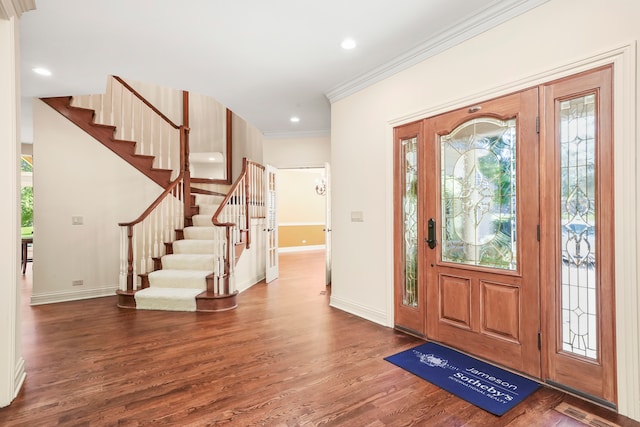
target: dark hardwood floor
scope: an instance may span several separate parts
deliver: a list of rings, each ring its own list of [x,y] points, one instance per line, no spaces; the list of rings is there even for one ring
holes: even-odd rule
[[[268,285],[261,283],[240,295],[237,310],[215,314],[124,310],[116,308],[116,296],[81,301],[29,307],[30,273],[23,282],[23,353],[27,368],[27,378],[21,393],[10,406],[0,410],[0,426],[132,426],[155,425],[199,426],[216,425],[255,426],[578,426],[582,424],[553,410],[562,400],[622,426],[640,425],[614,413],[544,386],[502,417],[496,417],[383,360],[384,357],[419,344],[419,340],[329,307],[330,288],[325,288],[323,251],[280,254],[280,278]]]

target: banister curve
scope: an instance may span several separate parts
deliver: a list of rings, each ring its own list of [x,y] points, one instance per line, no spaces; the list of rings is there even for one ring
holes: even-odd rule
[[[247,173],[248,165],[249,161],[245,158],[243,158],[243,166],[242,170],[240,174],[236,180],[227,193],[225,197],[214,214],[212,216],[212,223],[217,226],[230,227],[236,225],[233,223],[227,223],[219,222],[218,217],[219,217],[233,195],[235,191],[245,178]]]
[[[126,222],[118,223],[119,226],[133,226],[141,222],[163,201],[166,196],[172,192],[178,184],[182,181],[184,173],[182,171],[173,182],[172,181],[169,185],[143,213],[136,219],[130,222]]]

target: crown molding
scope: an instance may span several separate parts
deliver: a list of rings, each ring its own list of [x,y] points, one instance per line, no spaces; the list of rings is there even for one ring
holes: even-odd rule
[[[36,8],[35,0],[0,0],[0,19],[4,19],[7,20],[11,18],[19,18],[25,12],[32,10]]]
[[[338,101],[404,70],[497,26],[545,3],[550,0],[507,0],[493,2],[479,13],[464,17],[444,30],[420,45],[394,58],[390,61],[376,68],[330,90],[325,94],[331,103]]]
[[[264,139],[267,140],[276,139],[311,138],[330,137],[330,129],[325,130],[298,131],[292,132],[279,132],[275,131],[273,132],[269,131],[263,132]]]

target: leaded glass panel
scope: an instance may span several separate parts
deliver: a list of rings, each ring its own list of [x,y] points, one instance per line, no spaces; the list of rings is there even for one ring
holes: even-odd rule
[[[441,150],[442,261],[511,270],[517,269],[516,220],[516,120],[500,120],[492,118],[477,118],[462,124],[449,134],[440,138]]]
[[[560,122],[561,200],[562,270],[561,274],[562,292],[562,342],[563,350],[585,357],[596,359],[598,354],[597,329],[597,317],[596,242],[595,238],[596,218],[595,204],[596,196],[595,174],[596,134],[595,94],[592,94],[560,102],[559,124]]]
[[[402,163],[404,184],[402,198],[402,214],[404,231],[403,248],[404,281],[403,288],[403,304],[412,307],[418,307],[418,301],[417,272],[418,271],[417,248],[418,241],[417,220],[418,215],[417,202],[417,138],[413,138],[401,141],[401,159]]]

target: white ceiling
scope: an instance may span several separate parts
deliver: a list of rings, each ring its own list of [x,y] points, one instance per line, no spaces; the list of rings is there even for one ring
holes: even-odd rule
[[[269,136],[310,135],[330,131],[330,102],[337,100],[522,13],[549,0],[181,0],[36,0],[36,10],[23,14],[21,20],[21,87],[23,99],[23,142],[32,141],[30,97],[39,97],[102,93],[109,74],[209,95],[225,105]],[[343,50],[339,45],[345,37],[352,37],[359,45],[353,50]],[[35,67],[47,67],[54,74],[49,77],[38,76],[30,70]],[[289,122],[293,114],[301,118],[299,123]]]

